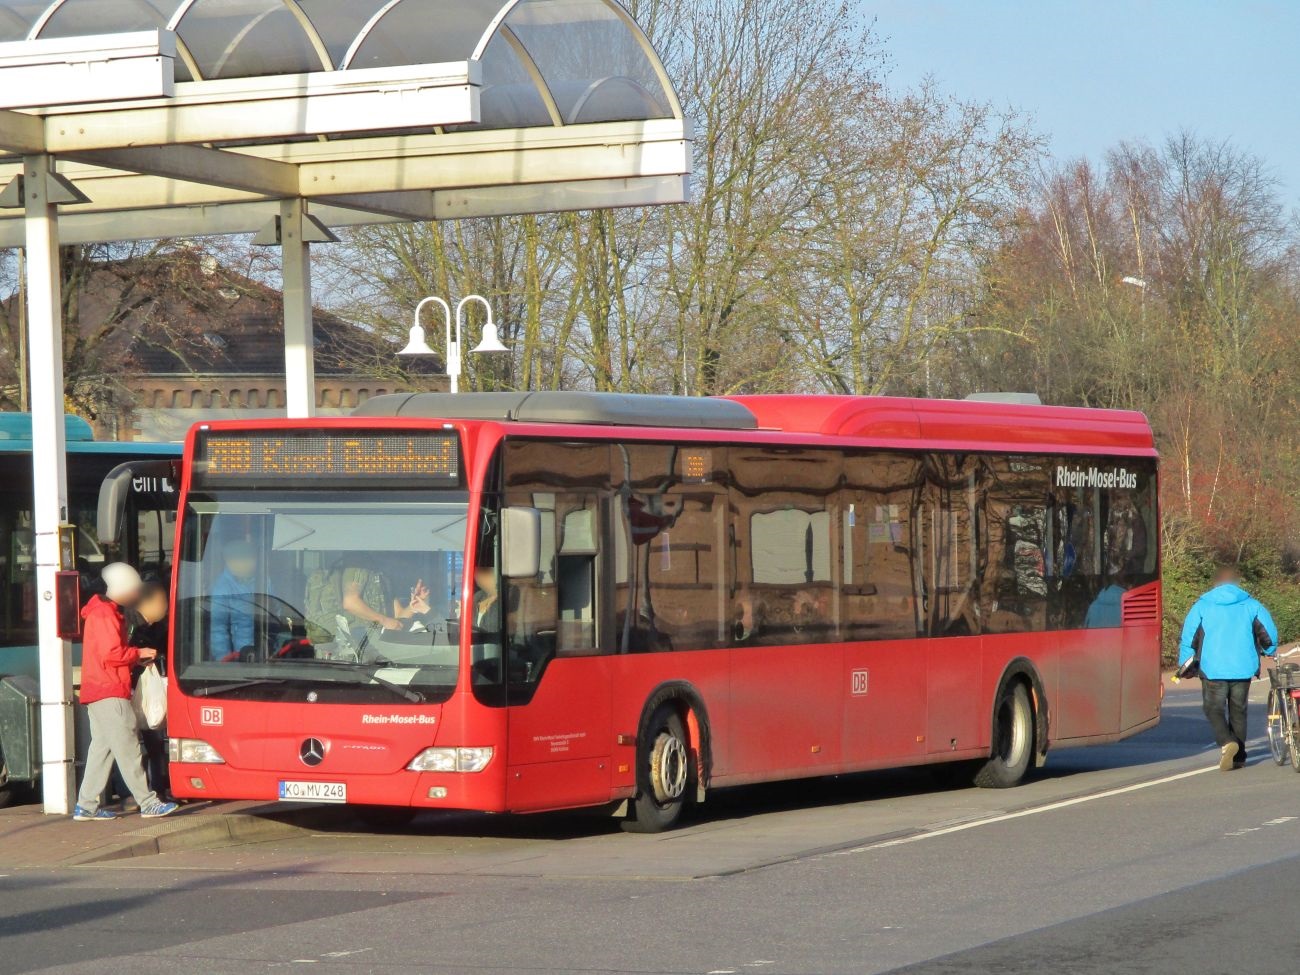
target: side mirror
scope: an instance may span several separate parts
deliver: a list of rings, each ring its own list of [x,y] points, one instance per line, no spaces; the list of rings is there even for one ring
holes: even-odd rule
[[[502,508],[500,525],[501,537],[501,573],[504,578],[513,579],[537,577],[540,569],[541,533],[541,512],[535,508],[521,507]]]
[[[176,511],[180,478],[180,462],[173,460],[150,460],[124,463],[113,469],[101,484],[98,502],[96,534],[101,545],[108,546],[118,545],[123,539],[128,502],[134,499],[140,511]]]

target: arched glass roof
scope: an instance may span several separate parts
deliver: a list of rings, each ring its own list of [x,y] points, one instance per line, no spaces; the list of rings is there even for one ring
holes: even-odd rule
[[[77,38],[158,29],[172,30],[177,36],[176,81],[203,81],[466,61],[480,62],[483,79],[480,128],[504,128],[677,118],[682,113],[656,53],[627,11],[615,0],[0,0],[0,42]]]
[[[0,248],[25,241],[24,157],[45,156],[62,180],[60,233],[67,242],[263,231],[285,201],[301,201],[326,226],[676,203],[689,198],[692,132],[656,52],[620,0],[0,0]]]

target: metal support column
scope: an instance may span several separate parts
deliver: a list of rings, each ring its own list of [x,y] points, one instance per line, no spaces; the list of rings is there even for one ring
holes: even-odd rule
[[[313,333],[313,310],[309,243],[303,202],[300,198],[281,202],[280,241],[282,249],[286,371],[286,401],[288,416],[294,418],[308,418],[314,415],[316,402]]]
[[[67,484],[65,442],[62,297],[57,207],[58,188],[52,177],[53,158],[44,154],[24,159],[24,191],[29,351],[33,449],[34,521],[39,641],[41,747],[41,777],[45,813],[68,814],[72,807],[75,784],[71,659],[70,644],[57,636],[56,574],[60,563],[59,526],[67,520]]]

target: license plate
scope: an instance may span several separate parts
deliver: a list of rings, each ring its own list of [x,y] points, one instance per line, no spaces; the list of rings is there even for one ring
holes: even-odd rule
[[[279,781],[279,800],[284,801],[295,801],[325,803],[347,803],[347,788],[345,783],[335,783],[292,781]]]

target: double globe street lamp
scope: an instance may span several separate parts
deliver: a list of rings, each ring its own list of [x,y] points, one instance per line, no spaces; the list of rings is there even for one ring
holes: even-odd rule
[[[421,322],[421,315],[424,308],[431,304],[439,304],[444,311],[446,330],[446,371],[450,384],[450,390],[453,394],[459,392],[459,380],[463,370],[462,352],[464,311],[467,305],[476,301],[483,305],[487,313],[487,320],[483,328],[482,341],[470,351],[476,353],[498,353],[511,351],[500,340],[490,304],[482,295],[470,295],[460,301],[455,311],[453,336],[453,314],[449,303],[442,298],[434,296],[423,299],[416,308],[407,346],[400,351],[399,355],[436,355],[435,351],[428,344],[426,331]]]

